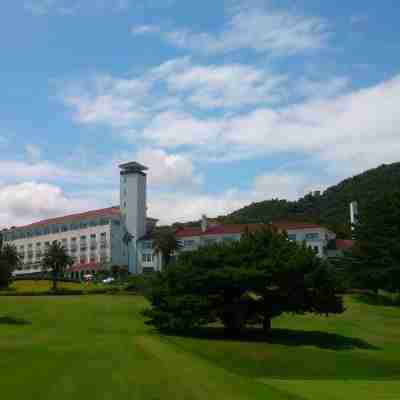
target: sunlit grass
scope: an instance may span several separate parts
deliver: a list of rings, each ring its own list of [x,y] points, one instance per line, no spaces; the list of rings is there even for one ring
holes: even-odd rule
[[[284,316],[273,321],[274,335],[267,341],[260,341],[260,337],[228,341],[214,331],[204,331],[196,337],[162,336],[145,325],[140,312],[147,304],[143,297],[94,295],[80,296],[0,297],[0,384],[2,396],[8,400],[21,399],[141,399],[146,400],[163,399],[200,399],[333,400],[397,400],[400,396],[400,307],[366,304],[362,301],[348,298],[346,314],[329,318],[314,316]]]

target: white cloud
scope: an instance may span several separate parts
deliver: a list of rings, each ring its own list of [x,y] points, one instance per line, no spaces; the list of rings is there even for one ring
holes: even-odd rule
[[[117,78],[106,75],[98,76],[86,83],[82,82],[67,88],[62,96],[65,104],[72,109],[74,121],[83,124],[104,124],[114,128],[123,129],[124,136],[137,138],[137,132],[147,124],[153,126],[165,119],[173,119],[181,126],[194,130],[196,125],[186,114],[185,108],[189,106],[202,110],[212,110],[217,108],[223,110],[237,110],[250,105],[263,105],[277,102],[282,98],[285,92],[286,77],[249,66],[237,64],[221,65],[194,65],[188,57],[168,61],[144,74],[128,79]]]
[[[32,162],[36,162],[40,161],[42,152],[40,147],[36,145],[32,144],[26,144],[25,147],[25,152],[28,160]]]
[[[276,54],[294,54],[323,47],[329,35],[327,22],[321,18],[296,15],[286,11],[274,9],[259,9],[247,7],[239,10],[231,17],[225,27],[218,33],[214,34],[193,32],[187,29],[180,29],[169,31],[162,31],[160,27],[152,25],[150,31],[137,32],[137,28],[132,28],[135,33],[145,34],[149,32],[153,33],[160,29],[162,38],[176,46],[202,52],[213,53],[223,53],[248,48],[258,52],[270,52]]]
[[[189,156],[182,154],[169,154],[161,149],[144,148],[144,149],[139,150],[135,157],[137,161],[145,165],[149,168],[148,174],[149,184],[158,188],[163,186],[169,189],[172,187],[184,187],[188,189],[199,186],[202,181],[201,175],[196,172],[192,160]]]
[[[150,82],[137,79],[118,79],[105,75],[97,77],[88,84],[88,87],[69,87],[63,95],[64,101],[67,105],[75,110],[74,119],[83,124],[103,123],[108,124],[114,127],[121,127],[128,126],[136,121],[140,121],[146,117],[146,108],[144,101],[150,88]]]
[[[296,105],[273,108],[260,108],[247,112],[219,118],[213,117],[199,117],[192,114],[181,115],[172,113],[162,114],[156,117],[143,131],[143,136],[161,146],[176,147],[180,145],[191,145],[194,151],[209,157],[218,157],[224,159],[237,159],[264,155],[296,153],[322,163],[323,168],[337,171],[340,175],[357,172],[384,162],[393,162],[398,160],[400,145],[398,126],[400,126],[400,115],[397,111],[397,100],[400,95],[400,76],[372,87],[322,99],[310,99]]]
[[[296,154],[320,165],[321,169],[334,171],[341,177],[375,166],[380,163],[397,161],[400,143],[399,136],[400,115],[397,111],[397,100],[400,95],[400,76],[366,88],[355,90],[351,88],[349,79],[345,77],[336,77],[322,81],[301,77],[294,81],[256,68],[239,64],[217,65],[197,65],[188,57],[168,61],[132,79],[121,79],[108,76],[97,78],[92,85],[65,96],[65,101],[73,108],[75,121],[85,124],[104,124],[115,128],[132,143],[163,149],[173,153],[184,153],[203,159],[223,161],[258,157],[263,156]],[[284,101],[286,94],[295,94],[298,102],[290,104]],[[273,106],[267,103],[281,97]]]
[[[305,78],[301,78],[298,83],[296,89],[295,87],[296,92],[302,96],[316,99],[317,98],[327,98],[336,96],[343,93],[350,88],[350,82],[349,78],[345,77],[336,77],[326,81],[317,81]]]
[[[162,193],[150,193],[149,200],[149,215],[159,219],[161,224],[169,224],[177,221],[182,222],[197,220],[204,214],[213,217],[221,215],[225,215],[251,203],[268,199],[277,198],[283,198],[291,200],[297,199],[311,190],[319,190],[325,188],[311,175],[303,175],[299,173],[291,173],[287,171],[275,171],[268,172],[256,177],[250,188],[246,190],[233,187],[219,194],[193,193],[183,191]]]
[[[83,0],[25,0],[23,4],[25,10],[35,16],[54,15],[62,15],[60,16],[74,15],[80,13],[84,13],[88,12],[93,13],[109,11],[116,12],[126,10],[129,6],[129,0],[90,0],[90,2],[86,2]]]
[[[0,227],[6,227],[30,223],[41,219],[63,215],[66,213],[84,211],[98,207],[97,201],[92,198],[88,199],[67,197],[59,187],[53,185],[33,182],[26,182],[19,184],[0,187]]]
[[[217,120],[210,119],[204,120],[197,119],[188,113],[175,111],[165,111],[155,116],[152,120],[140,133],[143,138],[160,146],[173,148],[182,146],[195,147],[208,147],[215,143],[216,135],[222,132],[223,125]]]
[[[133,27],[131,31],[134,36],[144,35],[145,34],[156,33],[160,32],[160,28],[158,26],[154,25],[140,25],[142,26]]]
[[[286,82],[286,76],[266,72],[251,66],[237,64],[221,65],[192,65],[188,58],[171,63],[166,63],[157,70],[159,76],[163,78],[172,92],[187,95],[187,100],[194,105],[204,109],[221,108],[236,108],[248,105],[272,103],[282,99],[282,84]]]

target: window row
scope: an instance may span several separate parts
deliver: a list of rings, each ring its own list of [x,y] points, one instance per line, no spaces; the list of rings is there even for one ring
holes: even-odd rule
[[[61,224],[45,226],[40,228],[26,229],[17,229],[13,231],[4,233],[4,237],[6,241],[10,241],[20,239],[40,236],[52,234],[56,234],[61,232],[65,232],[99,226],[109,225],[111,221],[114,225],[120,225],[120,219],[115,219],[111,220],[108,218],[101,218],[103,219],[83,221],[73,223],[65,224]]]

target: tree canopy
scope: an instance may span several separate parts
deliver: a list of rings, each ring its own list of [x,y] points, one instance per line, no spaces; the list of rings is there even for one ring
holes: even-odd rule
[[[0,287],[7,287],[11,280],[12,276],[12,272],[17,268],[20,263],[19,255],[15,246],[8,244],[3,243],[2,235],[0,233]]]
[[[383,289],[394,292],[400,292],[400,191],[391,194],[387,194],[383,198],[370,202],[369,206],[365,208],[359,217],[359,222],[355,225],[354,236],[356,243],[354,247],[346,259],[350,274],[356,285],[376,291]]]
[[[52,275],[53,283],[53,290],[56,291],[57,289],[57,280],[62,277],[67,266],[72,265],[73,261],[61,244],[57,242],[53,242],[46,251],[44,255],[43,262],[43,266],[46,270],[50,270]]]
[[[148,295],[152,308],[143,312],[148,318],[148,323],[162,330],[185,330],[220,320],[227,330],[233,333],[239,333],[246,325],[261,324],[267,332],[271,326],[271,319],[283,313],[319,313],[323,314],[340,313],[344,311],[341,297],[336,294],[335,281],[328,265],[311,249],[288,240],[286,235],[268,229],[255,233],[246,233],[239,242],[222,243],[204,247],[196,251],[182,253],[174,266],[158,274]]]
[[[174,230],[168,227],[164,227],[166,228],[159,229],[155,231],[153,243],[154,250],[161,253],[163,261],[164,266],[169,266],[173,253],[178,250],[180,246],[179,242],[176,238]]]

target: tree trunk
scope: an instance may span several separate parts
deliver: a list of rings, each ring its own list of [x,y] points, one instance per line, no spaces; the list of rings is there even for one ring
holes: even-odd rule
[[[272,327],[271,318],[268,316],[264,316],[263,325],[263,330],[266,335],[270,335]]]
[[[52,289],[53,291],[57,291],[57,275],[55,271],[53,271],[53,285]]]

